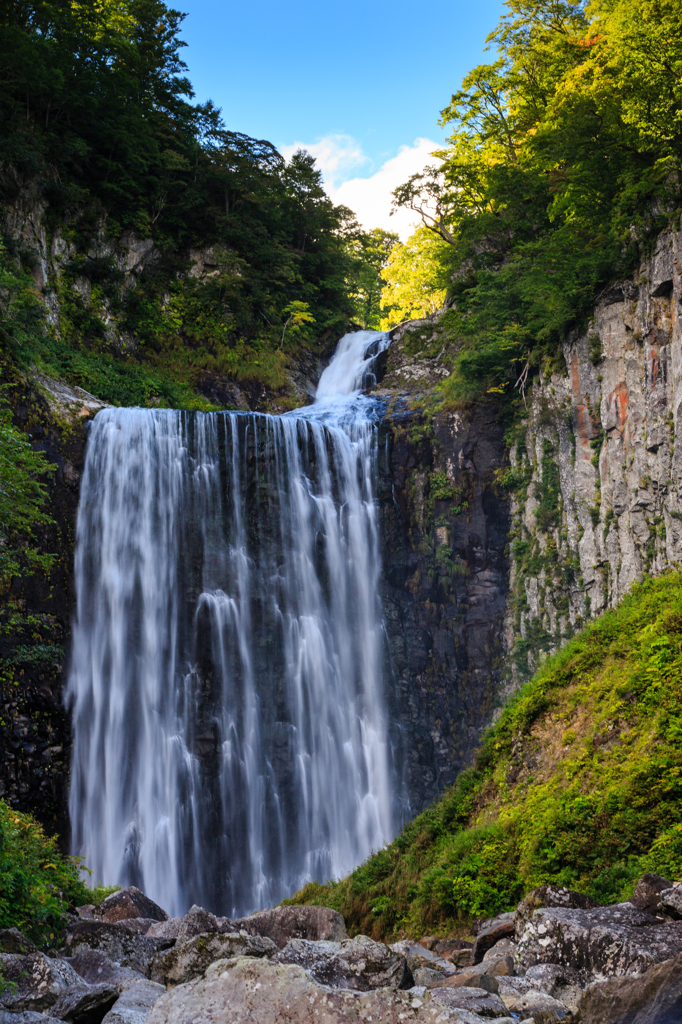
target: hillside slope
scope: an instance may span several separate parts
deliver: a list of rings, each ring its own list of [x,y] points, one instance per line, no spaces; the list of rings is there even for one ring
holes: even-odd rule
[[[408,825],[390,846],[378,852],[345,879],[325,885],[310,883],[289,902],[328,905],[342,912],[352,933],[362,932],[377,938],[457,931],[466,935],[473,919],[513,908],[526,892],[543,883],[561,883],[608,904],[628,897],[641,874],[650,870],[678,879],[682,870],[682,572],[671,572],[637,585],[621,605],[595,621],[543,666],[507,706],[488,733],[473,767],[434,805]]]

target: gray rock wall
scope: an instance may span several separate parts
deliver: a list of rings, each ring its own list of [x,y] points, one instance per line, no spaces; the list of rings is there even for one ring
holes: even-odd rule
[[[682,231],[665,231],[633,280],[610,288],[600,296],[586,330],[569,338],[564,347],[566,372],[537,380],[527,398],[528,413],[510,450],[513,524],[510,548],[511,593],[506,625],[506,646],[514,652],[514,671],[534,668],[545,652],[557,649],[585,620],[618,603],[636,580],[679,562],[682,552],[682,282],[681,275]]]

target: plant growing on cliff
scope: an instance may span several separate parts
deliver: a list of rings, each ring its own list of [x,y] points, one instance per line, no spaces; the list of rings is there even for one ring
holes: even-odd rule
[[[6,587],[15,576],[38,569],[48,570],[54,562],[55,555],[42,552],[35,545],[37,528],[51,525],[54,520],[43,510],[48,495],[44,477],[55,469],[42,452],[33,450],[25,434],[13,427],[10,410],[0,410],[0,588]]]

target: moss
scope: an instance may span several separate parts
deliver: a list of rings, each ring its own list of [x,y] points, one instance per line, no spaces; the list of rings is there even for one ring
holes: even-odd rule
[[[620,607],[599,617],[547,662],[511,701],[486,736],[472,768],[464,772],[439,801],[406,826],[396,840],[341,881],[308,886],[288,902],[334,906],[346,917],[351,933],[364,932],[378,938],[469,930],[471,918],[513,908],[520,895],[543,883],[565,884],[608,904],[631,896],[637,878],[647,871],[657,871],[674,880],[682,874],[682,576],[672,572],[637,585]]]

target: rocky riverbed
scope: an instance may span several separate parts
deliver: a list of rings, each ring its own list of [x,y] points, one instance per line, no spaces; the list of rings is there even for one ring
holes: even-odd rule
[[[656,875],[645,875],[630,902],[602,907],[575,891],[547,885],[530,893],[514,911],[480,923],[474,941],[428,936],[387,945],[360,935],[349,939],[342,916],[328,907],[282,906],[236,920],[221,918],[195,905],[183,918],[172,918],[134,886],[117,891],[99,906],[83,906],[72,916],[60,950],[39,951],[15,929],[0,931],[0,1024],[204,1024],[296,1024],[313,1021],[323,1024],[394,1024],[405,1022],[476,1024],[494,1019],[500,1024],[678,1024],[682,1019],[682,886]]]

